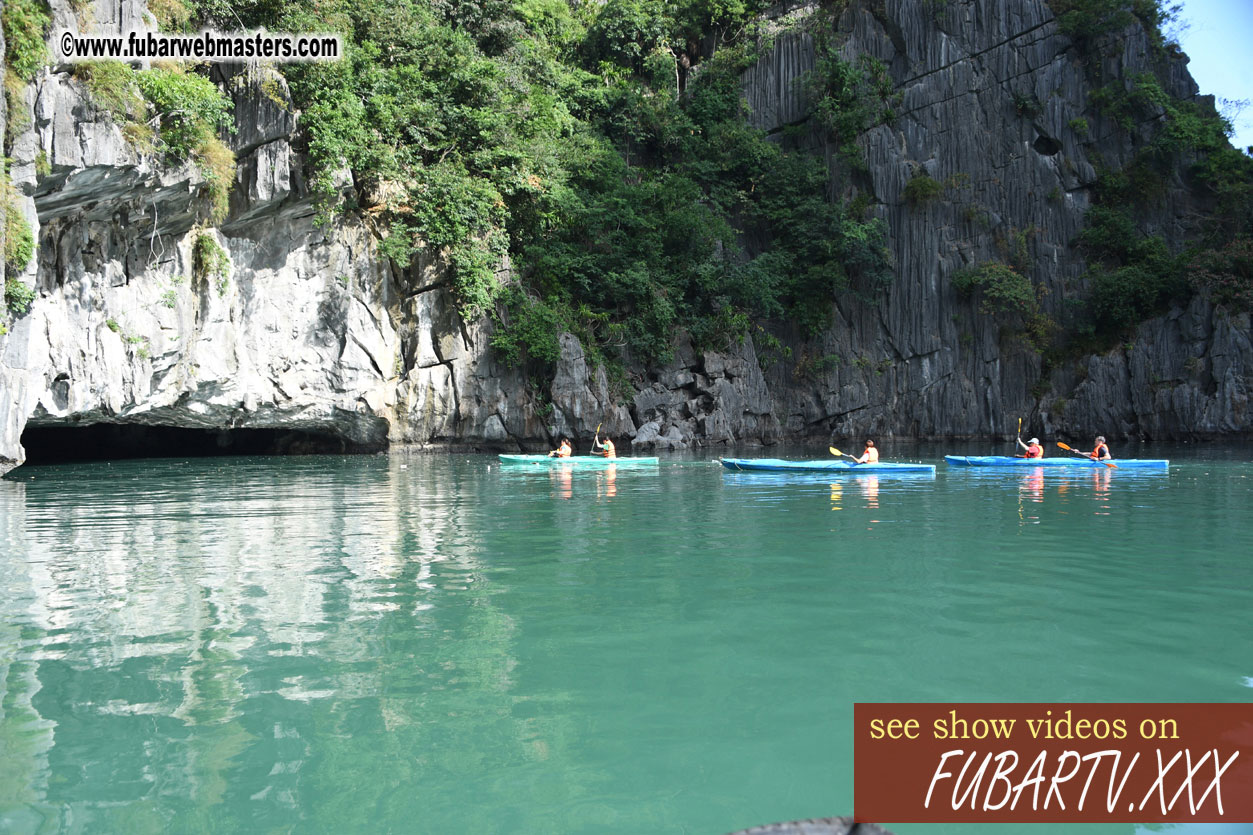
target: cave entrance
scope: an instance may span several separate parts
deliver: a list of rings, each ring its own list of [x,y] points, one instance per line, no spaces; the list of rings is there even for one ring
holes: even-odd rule
[[[1058,140],[1046,135],[1039,135],[1034,142],[1032,146],[1037,153],[1047,156],[1052,156],[1057,154],[1062,149],[1062,145]]]
[[[132,424],[96,424],[77,426],[27,426],[20,440],[26,452],[26,465],[142,458],[365,453],[376,451],[377,447],[366,447],[333,434],[287,429],[202,429]]]

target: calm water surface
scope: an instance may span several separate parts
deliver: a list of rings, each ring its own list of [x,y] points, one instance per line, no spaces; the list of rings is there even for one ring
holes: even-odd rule
[[[1253,455],[1248,447],[1149,447],[1140,456],[1173,458],[1170,473],[949,470],[941,463],[936,477],[781,478],[724,471],[697,456],[665,458],[657,469],[590,472],[500,467],[492,456],[157,460],[21,468],[0,482],[0,832],[144,832],[721,833],[766,822],[852,813],[852,709],[855,701],[1247,701],[1253,698]],[[896,459],[935,460],[945,452],[988,454],[988,444],[886,449]],[[971,827],[895,825],[897,834],[970,832]],[[1051,827],[1051,831],[1134,834],[1136,826]],[[814,450],[773,450],[766,454],[812,458]],[[1168,830],[1235,833],[1232,826]]]

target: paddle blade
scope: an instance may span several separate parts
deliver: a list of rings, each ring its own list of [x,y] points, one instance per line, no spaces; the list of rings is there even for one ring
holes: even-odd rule
[[[1104,463],[1106,467],[1113,469],[1118,469],[1117,465],[1111,462],[1105,461]]]
[[[833,447],[829,447],[829,452],[833,455],[839,457],[845,455],[841,451]]]
[[[1068,451],[1076,451],[1073,448],[1062,442],[1057,442],[1057,446],[1062,449]]]

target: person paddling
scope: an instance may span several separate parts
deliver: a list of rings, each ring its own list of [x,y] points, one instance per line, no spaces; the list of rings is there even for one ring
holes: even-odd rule
[[[598,438],[594,438],[592,449],[593,454],[598,454],[608,458],[616,458],[616,448],[612,441],[608,438],[600,442]]]
[[[865,449],[861,457],[856,459],[858,464],[875,463],[879,463],[879,453],[872,440],[867,440]]]
[[[1017,442],[1018,446],[1025,450],[1025,457],[1031,459],[1038,459],[1043,458],[1043,450],[1038,438],[1032,437],[1025,445],[1019,436]]]
[[[563,436],[561,439],[558,449],[548,452],[549,457],[556,457],[563,458],[570,457],[572,453],[572,449],[570,440]]]
[[[1112,458],[1104,436],[1097,436],[1095,439],[1093,452],[1089,453],[1089,457],[1095,460],[1104,461]]]

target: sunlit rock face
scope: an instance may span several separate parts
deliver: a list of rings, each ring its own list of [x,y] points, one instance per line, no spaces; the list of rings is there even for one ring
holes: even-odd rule
[[[22,463],[24,429],[138,423],[164,429],[290,431],[297,437],[338,438],[348,451],[445,445],[510,449],[547,443],[558,432],[590,434],[600,421],[629,438],[635,427],[627,411],[610,401],[603,370],[586,368],[576,341],[568,350],[552,392],[535,388],[518,371],[500,366],[489,349],[490,323],[462,321],[437,254],[425,254],[404,270],[377,255],[378,231],[367,212],[319,223],[295,144],[298,120],[281,76],[261,68],[217,68],[214,78],[233,100],[235,131],[227,139],[238,161],[227,217],[211,223],[204,176],[194,163],[174,169],[138,151],[108,114],[98,109],[69,66],[53,66],[24,89],[30,123],[12,141],[12,175],[21,208],[38,241],[38,256],[18,279],[36,290],[34,305],[0,339],[0,473]],[[144,28],[142,3],[96,7],[96,31],[113,32]],[[54,30],[77,27],[75,12],[64,2],[53,2]],[[338,180],[351,190],[351,174],[344,170]],[[206,251],[220,258],[206,269]]]
[[[826,155],[835,197],[859,188],[888,229],[895,280],[883,295],[848,294],[832,305],[833,326],[813,337],[782,323],[763,323],[774,343],[751,337],[720,350],[697,350],[679,333],[672,362],[661,368],[636,367],[612,385],[568,334],[552,379],[535,380],[501,364],[490,348],[491,322],[463,320],[448,290],[439,253],[425,253],[403,270],[378,255],[379,230],[367,211],[318,224],[296,139],[299,121],[280,76],[263,70],[220,69],[216,78],[234,101],[236,175],[226,219],[210,224],[203,176],[194,164],[174,169],[140,153],[64,65],[51,66],[21,93],[31,118],[10,142],[17,206],[36,233],[38,256],[17,279],[38,292],[32,308],[0,338],[0,472],[22,463],[24,428],[130,422],[170,428],[287,430],[340,439],[353,450],[447,447],[511,450],[544,447],[563,434],[588,440],[598,427],[619,441],[660,448],[853,436],[940,437],[1003,434],[1025,415],[1038,432],[1129,437],[1249,436],[1248,382],[1253,365],[1249,316],[1231,316],[1201,300],[1146,323],[1119,349],[1045,370],[1039,355],[951,289],[951,276],[959,268],[1005,258],[1006,241],[1021,239],[1046,312],[1058,316],[1081,289],[1085,263],[1075,247],[1098,163],[1125,164],[1134,150],[1092,106],[1082,63],[1041,0],[982,0],[972,4],[851,3],[833,22],[842,55],[878,57],[901,94],[897,118],[859,137],[866,168],[851,169],[811,118],[800,80],[814,64],[814,41],[798,23],[821,13],[817,6],[789,6],[774,47],[743,78],[752,124],[778,138]],[[1177,244],[1191,235],[1198,212],[1177,177],[1169,183],[1149,229]],[[1134,28],[1104,60],[1123,78],[1148,70],[1148,39]],[[104,31],[142,28],[142,4],[96,4],[94,21]],[[944,185],[940,198],[913,204],[904,195],[908,181],[922,172]],[[1172,94],[1195,95],[1196,89],[1181,58],[1172,63]],[[53,1],[54,29],[76,24],[68,1]],[[223,254],[216,270],[206,270],[196,247]],[[1081,116],[1091,129],[1080,137],[1070,125]]]
[[[25,197],[40,248],[29,277],[39,294],[30,312],[13,323],[3,346],[2,377],[7,420],[0,438],[0,454],[10,465],[21,461],[20,433],[23,428],[108,423],[213,429],[281,427],[334,434],[363,447],[383,447],[388,437],[389,378],[397,351],[395,329],[386,313],[389,276],[369,254],[371,238],[360,226],[316,227],[311,205],[292,187],[291,116],[257,93],[252,78],[233,78],[240,131],[234,136],[239,162],[231,216],[217,228],[207,223],[202,173],[192,164],[175,170],[157,165],[134,149],[108,115],[97,111],[78,81],[66,72],[47,72],[29,88],[34,119],[15,143],[15,180]],[[197,245],[222,253],[223,264],[209,272],[198,265]]]

